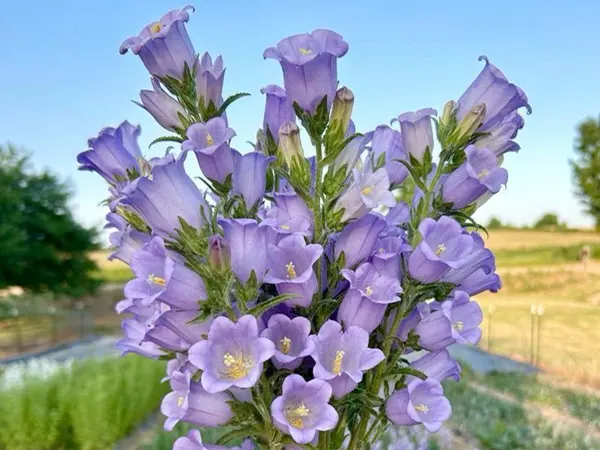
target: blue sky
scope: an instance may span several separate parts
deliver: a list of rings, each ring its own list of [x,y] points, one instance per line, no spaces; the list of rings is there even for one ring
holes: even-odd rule
[[[495,214],[515,224],[529,223],[546,211],[554,211],[573,226],[590,225],[573,196],[568,160],[571,156],[576,123],[585,117],[600,115],[600,53],[597,26],[600,4],[594,0],[562,2],[506,0],[502,2],[328,1],[206,0],[198,3],[187,27],[197,51],[223,55],[226,63],[225,95],[243,91],[254,94],[233,105],[228,112],[231,126],[238,132],[233,144],[242,151],[250,150],[245,141],[252,139],[262,120],[263,99],[258,89],[269,83],[282,83],[278,63],[262,59],[263,50],[285,36],[318,28],[329,28],[341,33],[350,45],[350,51],[339,63],[339,81],[353,89],[356,97],[354,119],[360,131],[367,131],[405,111],[435,106],[440,112],[446,100],[457,99],[483,66],[476,58],[483,53],[528,94],[534,113],[526,118],[526,126],[518,138],[522,152],[508,155],[504,163],[510,174],[508,187],[477,212],[482,221]],[[93,174],[76,170],[76,153],[86,149],[86,140],[104,126],[115,125],[125,119],[142,125],[142,149],[152,156],[164,151],[158,146],[146,151],[151,140],[166,133],[143,110],[132,103],[140,89],[149,87],[149,76],[136,56],[117,54],[121,42],[170,9],[185,6],[182,2],[141,0],[72,1],[48,2],[39,0],[25,3],[7,0],[3,4],[2,44],[0,79],[0,141],[10,141],[33,152],[37,167],[48,167],[68,178],[77,192],[73,204],[78,218],[88,225],[100,225],[105,211],[97,206],[106,194],[104,182]]]

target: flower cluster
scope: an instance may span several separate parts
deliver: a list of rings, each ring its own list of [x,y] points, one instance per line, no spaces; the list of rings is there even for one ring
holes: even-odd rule
[[[519,148],[513,140],[524,123],[517,110],[528,106],[525,94],[486,59],[483,70],[458,100],[446,103],[440,116],[431,108],[400,114],[394,121],[366,133],[358,133],[352,119],[354,93],[338,84],[337,62],[348,52],[348,44],[334,31],[320,30],[288,37],[264,51],[264,57],[280,62],[284,86],[270,85],[260,89],[265,96],[264,121],[251,150],[243,153],[232,147],[236,133],[227,120],[226,109],[245,94],[223,95],[225,70],[222,57],[198,56],[186,31],[190,7],[170,12],[122,44],[121,51],[137,54],[151,74],[152,90],[140,91],[141,104],[170,134],[154,142],[173,141],[181,150],[154,158],[144,157],[137,142],[141,129],[127,122],[101,131],[78,158],[82,169],[95,171],[109,183],[107,220],[114,257],[128,264],[136,276],[124,286],[125,299],[117,304],[117,312],[131,315],[123,323],[124,338],[117,345],[124,352],[167,360],[167,379],[172,389],[160,407],[168,430],[181,420],[204,428],[228,425],[228,431],[216,445],[203,444],[199,429],[176,441],[174,449],[214,449],[233,441],[246,439],[240,448],[357,449],[374,444],[389,422],[404,426],[422,424],[428,431],[436,431],[452,412],[440,383],[447,378],[460,379],[460,369],[446,348],[453,343],[476,345],[481,335],[482,310],[472,296],[501,288],[494,257],[486,247],[471,214],[508,182],[501,155]],[[186,173],[192,153],[203,175],[200,186]],[[307,144],[314,146],[314,156],[305,156]],[[310,142],[300,136],[303,127]]]

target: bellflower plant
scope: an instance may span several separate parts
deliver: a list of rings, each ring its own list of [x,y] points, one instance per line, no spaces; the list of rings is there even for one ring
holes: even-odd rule
[[[482,311],[473,296],[485,291],[495,292],[501,287],[493,253],[486,247],[473,213],[507,183],[508,171],[500,166],[502,156],[519,148],[515,140],[524,123],[518,109],[528,106],[526,94],[483,56],[485,67],[457,101],[446,102],[439,117],[432,107],[398,114],[399,130],[384,124],[358,133],[352,118],[355,99],[360,93],[338,85],[338,64],[350,49],[340,34],[322,29],[286,38],[264,51],[264,57],[279,61],[284,76],[260,90],[266,97],[264,110],[256,114],[263,123],[251,148],[241,152],[234,148],[235,126],[227,121],[227,109],[247,93],[226,96],[224,59],[197,55],[186,30],[192,6],[170,12],[122,44],[121,51],[137,54],[151,76],[151,89],[140,90],[141,105],[170,135],[157,137],[150,146],[169,141],[171,154],[145,157],[137,142],[141,129],[125,121],[115,128],[103,128],[78,157],[81,169],[95,172],[107,181],[111,256],[131,265],[134,275],[116,309],[127,317],[123,322],[124,338],[117,343],[121,351],[167,361],[166,374],[172,389],[161,404],[167,430],[180,421],[203,427],[227,426],[228,431],[214,445],[203,443],[201,430],[193,429],[175,442],[174,449],[293,449],[326,450],[375,448],[379,437],[388,425],[421,426],[434,433],[452,413],[440,383],[447,377],[459,381],[460,369],[446,349],[450,344],[476,345],[481,336]],[[409,363],[407,353],[423,350],[424,354]]]

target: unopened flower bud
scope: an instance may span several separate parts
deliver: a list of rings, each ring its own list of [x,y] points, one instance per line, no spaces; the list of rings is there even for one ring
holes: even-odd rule
[[[459,141],[470,136],[478,129],[485,119],[486,109],[486,105],[482,103],[472,108],[458,124],[455,132],[456,140]]]
[[[209,239],[208,258],[208,262],[211,268],[217,271],[222,272],[229,268],[231,259],[229,246],[226,240],[219,235],[214,235]]]
[[[451,100],[446,103],[444,107],[443,112],[441,119],[442,124],[448,124],[450,121],[455,112],[456,108],[456,102],[452,100]]]
[[[347,129],[351,117],[354,101],[354,94],[348,87],[341,87],[336,93],[331,114],[331,122],[335,121],[339,121],[344,131]]]
[[[279,152],[288,166],[290,168],[295,157],[303,157],[303,150],[300,138],[300,129],[293,121],[287,121],[279,128]]]

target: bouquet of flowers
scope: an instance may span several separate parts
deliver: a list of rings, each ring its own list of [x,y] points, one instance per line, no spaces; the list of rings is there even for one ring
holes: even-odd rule
[[[517,109],[528,106],[526,95],[484,57],[484,69],[458,100],[446,103],[440,116],[431,108],[405,113],[367,133],[358,133],[352,120],[354,94],[348,87],[338,88],[337,61],[348,52],[348,45],[338,33],[321,29],[283,39],[262,55],[281,64],[284,88],[272,84],[261,89],[266,99],[263,124],[250,151],[243,154],[232,147],[235,130],[229,126],[226,110],[246,93],[223,97],[224,67],[222,57],[198,56],[185,29],[192,6],[170,12],[123,43],[119,52],[137,54],[151,75],[152,90],[141,90],[140,103],[169,134],[152,142],[173,142],[178,151],[154,158],[144,158],[137,142],[141,129],[125,121],[116,128],[104,128],[78,157],[81,169],[95,171],[109,183],[107,226],[117,229],[110,235],[114,257],[130,265],[135,276],[124,288],[125,299],[117,304],[117,312],[133,315],[123,321],[124,338],[117,345],[123,351],[166,360],[171,391],[160,405],[169,430],[180,420],[202,427],[227,427],[216,445],[203,444],[197,428],[175,441],[174,449],[214,449],[243,440],[242,449],[370,449],[390,423],[405,426],[423,424],[428,431],[436,431],[452,412],[440,382],[447,378],[459,379],[460,369],[445,348],[453,343],[476,344],[481,337],[482,308],[470,297],[501,288],[493,254],[486,247],[471,214],[507,182],[507,172],[501,165],[504,153],[520,149],[513,140],[524,123]],[[200,186],[186,173],[184,162],[191,154],[203,173]],[[307,157],[304,148],[312,144],[315,156]],[[440,150],[434,153],[434,135]]]

